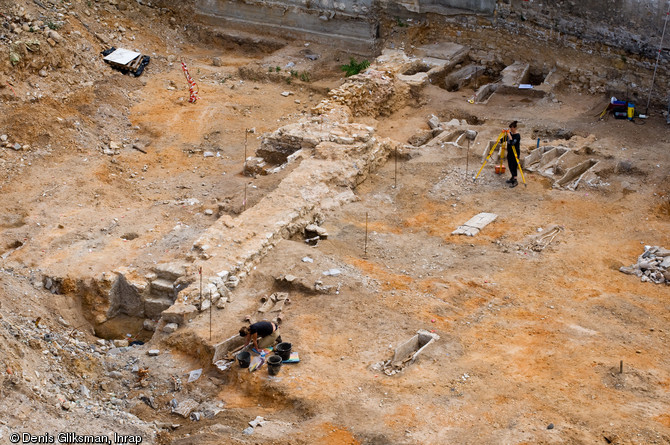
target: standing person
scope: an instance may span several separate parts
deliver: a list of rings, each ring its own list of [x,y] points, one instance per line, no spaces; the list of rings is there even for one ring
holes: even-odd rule
[[[520,135],[517,131],[518,122],[516,120],[510,123],[509,128],[510,127],[507,144],[507,157],[508,165],[511,176],[511,178],[505,182],[510,184],[510,188],[516,187],[518,184],[517,177],[517,167],[518,169],[517,157],[520,156]]]
[[[246,338],[245,348],[251,341],[254,344],[256,351],[260,351],[271,346],[276,342],[281,342],[281,338],[279,335],[279,326],[275,323],[267,321],[262,321],[251,324],[249,327],[243,326],[239,331],[239,335]]]

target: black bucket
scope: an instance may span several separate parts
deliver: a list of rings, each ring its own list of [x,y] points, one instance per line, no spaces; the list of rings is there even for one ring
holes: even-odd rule
[[[251,359],[251,355],[250,353],[246,351],[241,351],[243,352],[238,353],[236,357],[241,368],[248,368],[250,364]]]
[[[282,358],[283,361],[289,360],[291,352],[292,346],[292,344],[287,342],[283,342],[278,344],[275,348],[275,353]]]
[[[280,369],[282,365],[282,359],[280,356],[276,355],[272,355],[267,359],[268,371],[269,375],[274,376],[278,374]]]

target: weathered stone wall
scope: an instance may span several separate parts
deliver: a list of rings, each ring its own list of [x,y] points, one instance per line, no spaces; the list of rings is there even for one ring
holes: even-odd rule
[[[350,51],[365,53],[377,53],[380,21],[386,9],[399,7],[415,13],[461,13],[469,11],[475,13],[494,14],[496,0],[328,0],[195,0],[195,10],[200,20],[209,24],[228,27],[254,27],[259,30],[290,38],[307,38],[324,43],[346,46]]]
[[[402,15],[404,10],[408,16],[431,14],[455,17],[454,22],[458,23],[459,18],[475,15],[490,21],[491,25],[505,32],[536,37],[541,40],[574,46],[576,41],[606,46],[611,49],[637,55],[653,60],[657,54],[668,7],[667,0],[560,0],[551,2],[534,0],[273,0],[195,0],[193,4],[200,19],[206,23],[228,27],[241,27],[291,38],[306,38],[345,47],[353,52],[376,54],[379,49],[380,22],[383,17]],[[670,61],[670,53],[662,51],[662,60]],[[637,67],[648,69],[654,62],[645,62]],[[484,26],[484,22],[475,20],[475,26]]]
[[[357,52],[374,52],[378,36],[378,22],[371,10],[373,0],[345,0],[341,1],[331,0],[287,0],[275,1],[253,0],[195,0],[196,11],[200,20],[215,26],[244,28],[290,38],[308,38],[317,42],[345,45]]]
[[[668,7],[668,0],[562,0],[551,2],[542,1],[508,0],[499,2],[497,9],[498,25],[512,32],[523,32],[532,34],[550,32],[555,40],[567,37],[575,37],[590,43],[600,43],[635,54],[655,58],[658,50]],[[664,52],[666,59],[668,54]]]

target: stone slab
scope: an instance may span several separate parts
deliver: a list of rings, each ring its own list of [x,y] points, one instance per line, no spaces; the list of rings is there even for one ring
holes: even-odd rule
[[[153,267],[153,271],[156,273],[157,277],[169,281],[174,282],[178,278],[186,274],[187,273],[186,266],[182,263],[176,262],[160,263]]]
[[[502,78],[501,84],[507,86],[511,86],[518,87],[521,83],[527,83],[529,75],[529,64],[517,61],[507,67],[501,72]]]
[[[151,282],[151,293],[155,295],[166,294],[170,294],[173,292],[174,288],[173,282],[163,279],[157,279]]]
[[[426,45],[417,48],[417,55],[421,56],[450,61],[455,60],[462,61],[467,55],[469,51],[469,48],[453,42],[442,42],[438,43]]]
[[[189,418],[191,412],[197,408],[199,404],[195,400],[191,399],[187,399],[178,403],[177,406],[172,409],[172,413],[177,414],[185,418]]]
[[[478,234],[480,230],[497,219],[497,214],[489,213],[481,213],[476,215],[465,223],[452,232],[452,235],[459,235],[474,236]]]
[[[172,305],[172,300],[165,298],[146,298],[144,309],[146,317],[153,319],[157,319],[161,317],[161,313],[167,309]]]
[[[176,323],[181,326],[192,319],[197,313],[197,309],[194,305],[188,304],[178,303],[173,305],[162,313],[162,319],[167,323]]]

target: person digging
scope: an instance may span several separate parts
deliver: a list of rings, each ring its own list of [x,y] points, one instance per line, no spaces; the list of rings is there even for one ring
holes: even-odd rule
[[[276,323],[267,321],[262,321],[251,324],[250,326],[243,326],[239,331],[239,336],[247,338],[244,347],[245,348],[252,342],[257,353],[262,350],[282,341],[278,331],[279,327]]]

